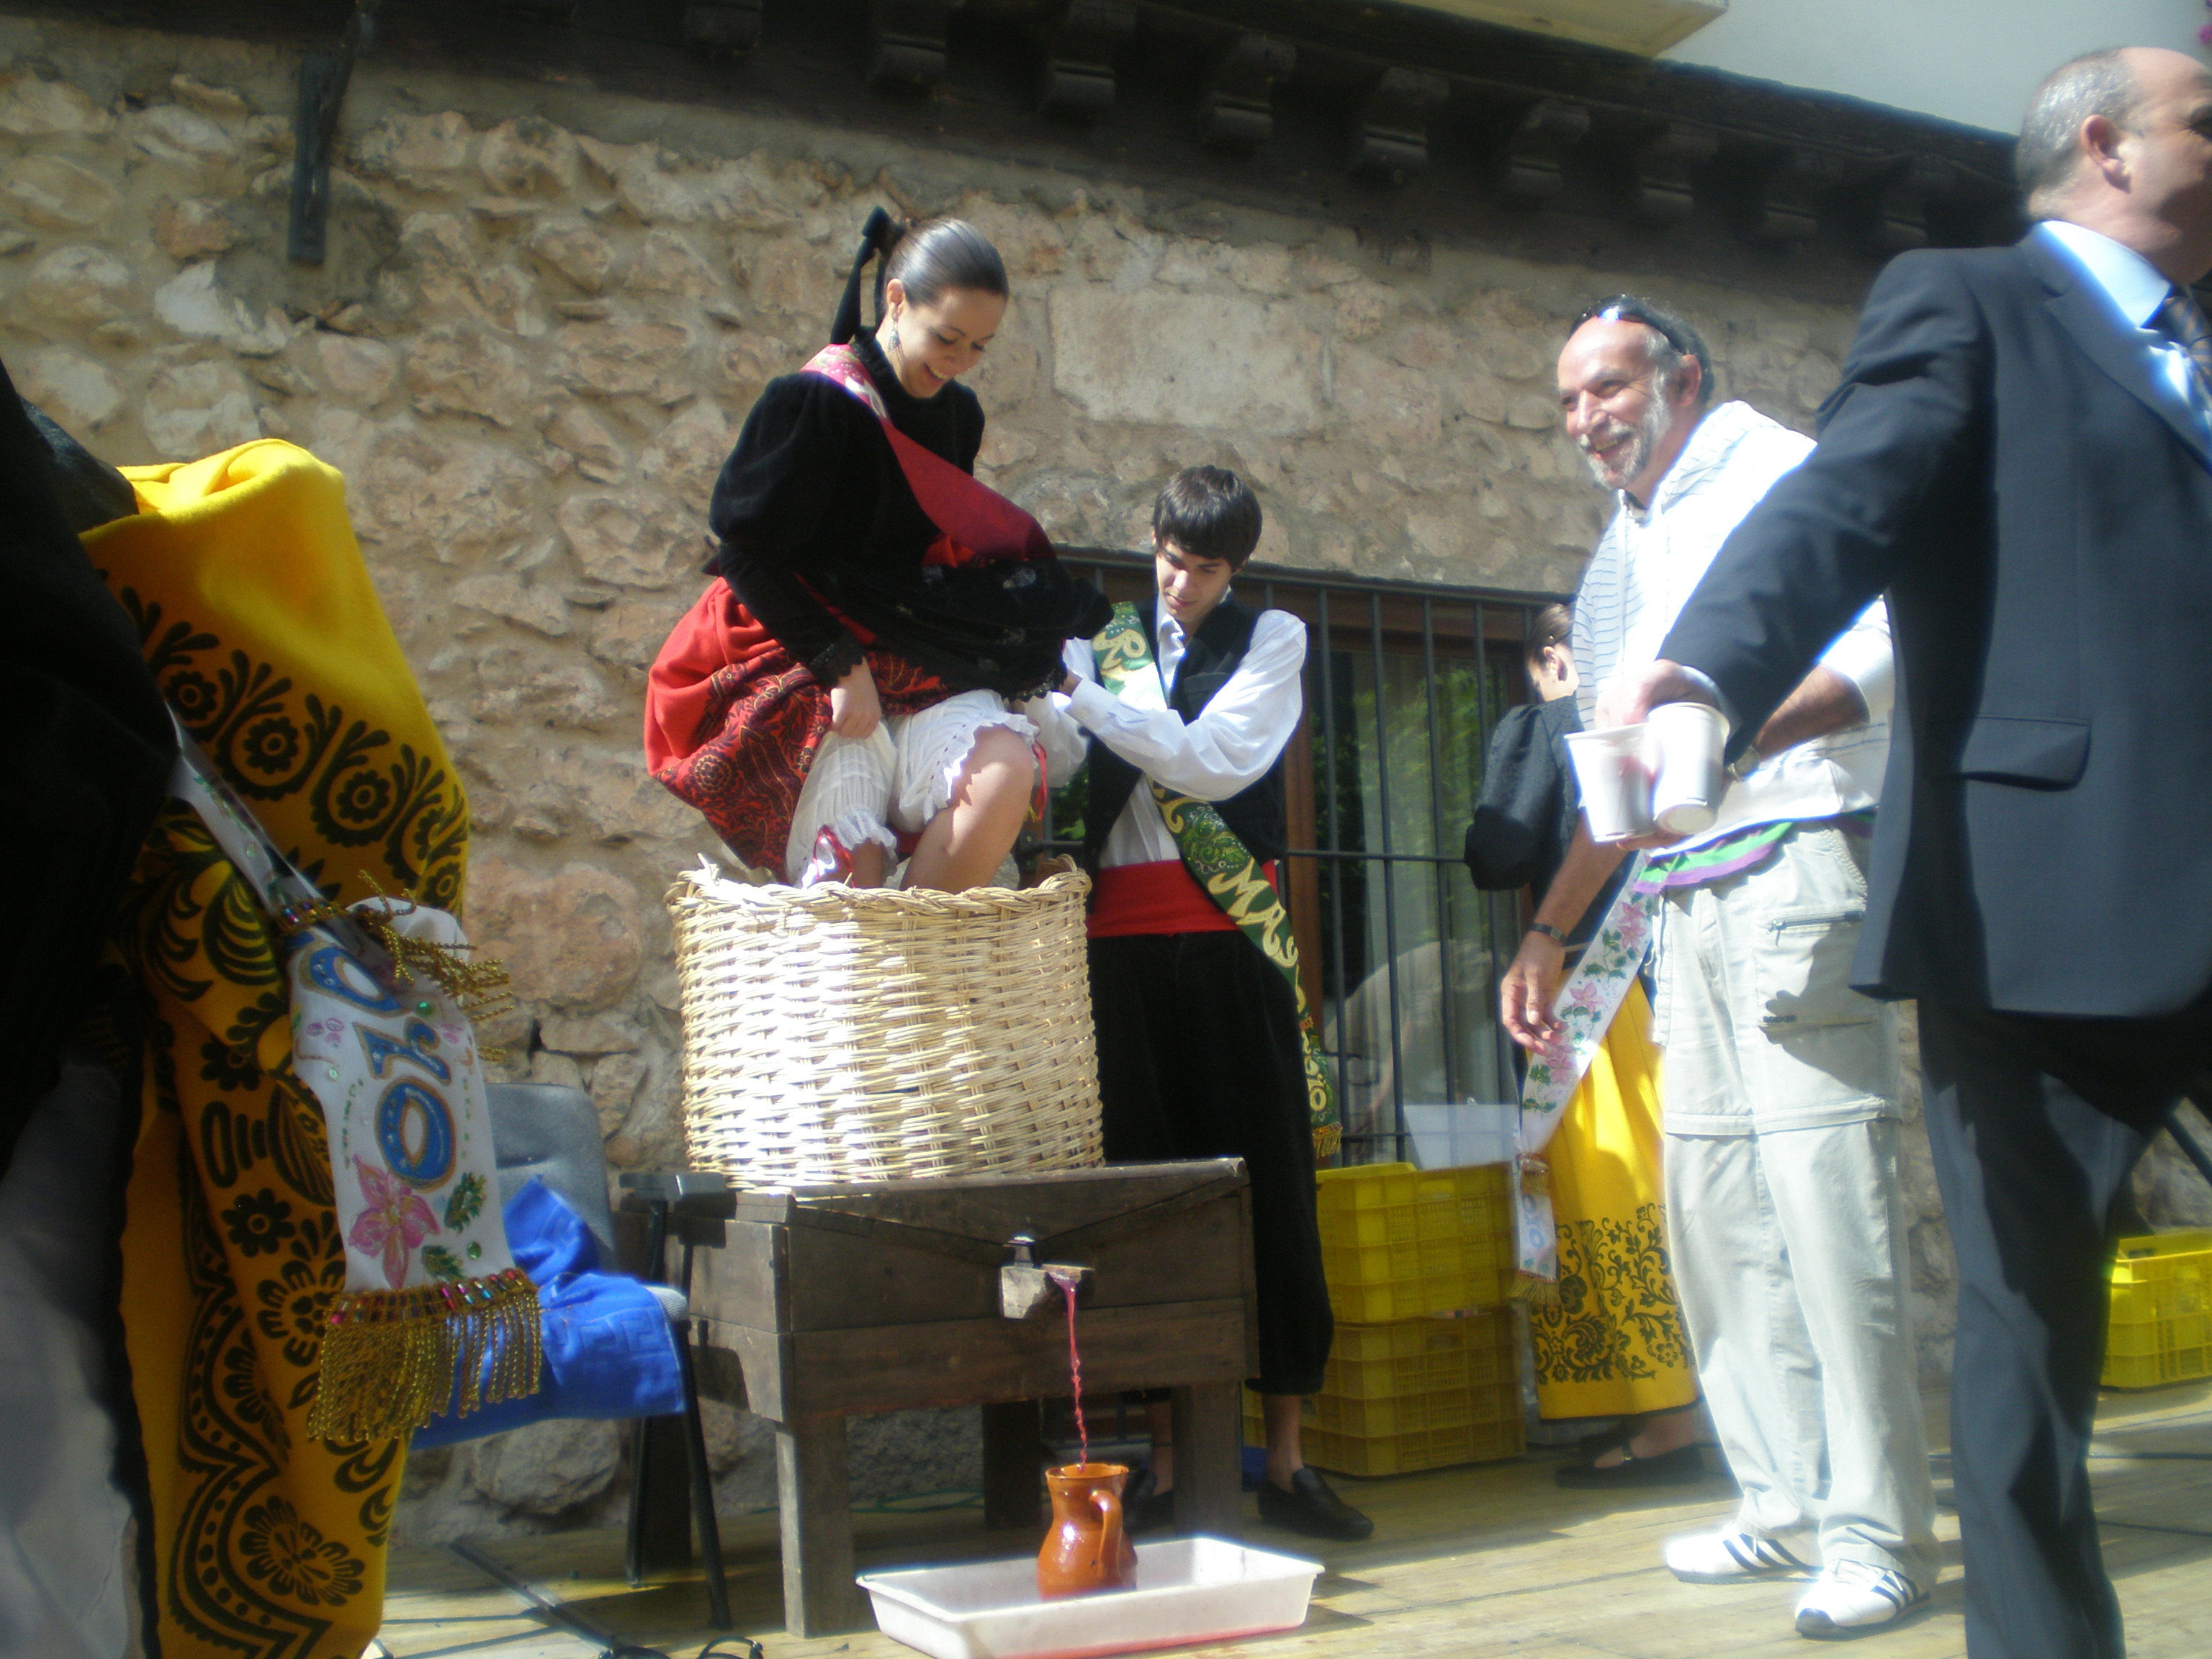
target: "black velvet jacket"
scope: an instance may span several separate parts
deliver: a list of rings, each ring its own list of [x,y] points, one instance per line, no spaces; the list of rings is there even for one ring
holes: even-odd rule
[[[771,381],[751,411],[717,483],[708,516],[722,550],[714,568],[772,635],[823,684],[836,681],[859,659],[860,645],[836,613],[841,611],[957,690],[984,687],[1013,697],[1041,690],[1056,676],[1061,640],[1088,635],[1103,626],[1103,599],[1054,563],[950,568],[921,562],[939,531],[921,508],[874,413],[849,392],[824,376],[800,372]],[[956,382],[928,400],[908,394],[869,334],[853,342],[899,432],[971,474],[985,422],[975,394]]]

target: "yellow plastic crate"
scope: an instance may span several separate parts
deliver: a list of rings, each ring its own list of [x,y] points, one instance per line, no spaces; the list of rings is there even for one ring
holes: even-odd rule
[[[1319,1176],[1317,1206],[1333,1312],[1340,1322],[1370,1324],[1421,1318],[1503,1304],[1510,1286],[1510,1217],[1507,1165],[1423,1172],[1405,1163],[1322,1170]]]
[[[1323,1427],[1320,1396],[1304,1417],[1301,1436],[1304,1458],[1318,1468],[1353,1476],[1380,1476],[1516,1456],[1524,1449],[1524,1431],[1517,1386],[1510,1382],[1462,1391],[1455,1405],[1440,1395],[1423,1403],[1430,1414],[1456,1416],[1455,1421],[1433,1421],[1370,1435]],[[1249,1443],[1263,1444],[1264,1437],[1255,1396],[1248,1395],[1245,1425]],[[1406,1406],[1401,1402],[1367,1402],[1370,1409]]]
[[[2212,1231],[2197,1230],[2121,1239],[2112,1268],[2111,1311],[2101,1382],[2110,1388],[2141,1388],[2212,1376]]]
[[[1456,1319],[1417,1321],[1381,1325],[1340,1324],[1326,1371],[1323,1394],[1353,1401],[1395,1400],[1442,1389],[1463,1388],[1495,1382],[1513,1372],[1514,1336],[1510,1310],[1500,1308]]]
[[[1524,1449],[1522,1424],[1517,1416],[1509,1421],[1495,1421],[1370,1438],[1339,1435],[1317,1428],[1306,1430],[1301,1438],[1305,1460],[1325,1470],[1356,1476],[1382,1476],[1518,1456]]]

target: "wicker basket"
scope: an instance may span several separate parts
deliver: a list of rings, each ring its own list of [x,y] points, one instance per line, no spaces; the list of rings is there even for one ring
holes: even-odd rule
[[[738,885],[705,872],[681,878],[671,890],[684,1025],[684,1105],[690,1163],[755,1187],[1072,1169],[1101,1162],[1100,1110],[1085,942],[1085,876],[1068,870],[1030,890],[979,889],[960,893]]]

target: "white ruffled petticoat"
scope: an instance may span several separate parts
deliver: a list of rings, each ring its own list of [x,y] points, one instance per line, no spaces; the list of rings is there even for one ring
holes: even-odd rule
[[[1008,708],[1004,698],[990,691],[971,690],[910,715],[887,717],[866,739],[851,739],[827,733],[817,749],[793,815],[784,863],[787,880],[805,868],[821,830],[828,828],[849,852],[870,842],[896,852],[897,831],[916,835],[948,806],[979,732],[1003,726],[1031,743],[1038,730],[1030,719]]]

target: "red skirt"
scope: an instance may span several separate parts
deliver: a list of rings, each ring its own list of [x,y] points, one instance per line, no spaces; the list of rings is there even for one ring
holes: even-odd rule
[[[718,577],[672,631],[649,672],[643,737],[648,765],[654,778],[705,817],[714,831],[747,866],[781,876],[793,817],[807,773],[830,720],[830,690],[789,655]],[[942,701],[951,693],[942,683],[897,653],[872,645],[865,654],[886,716],[909,714]]]

